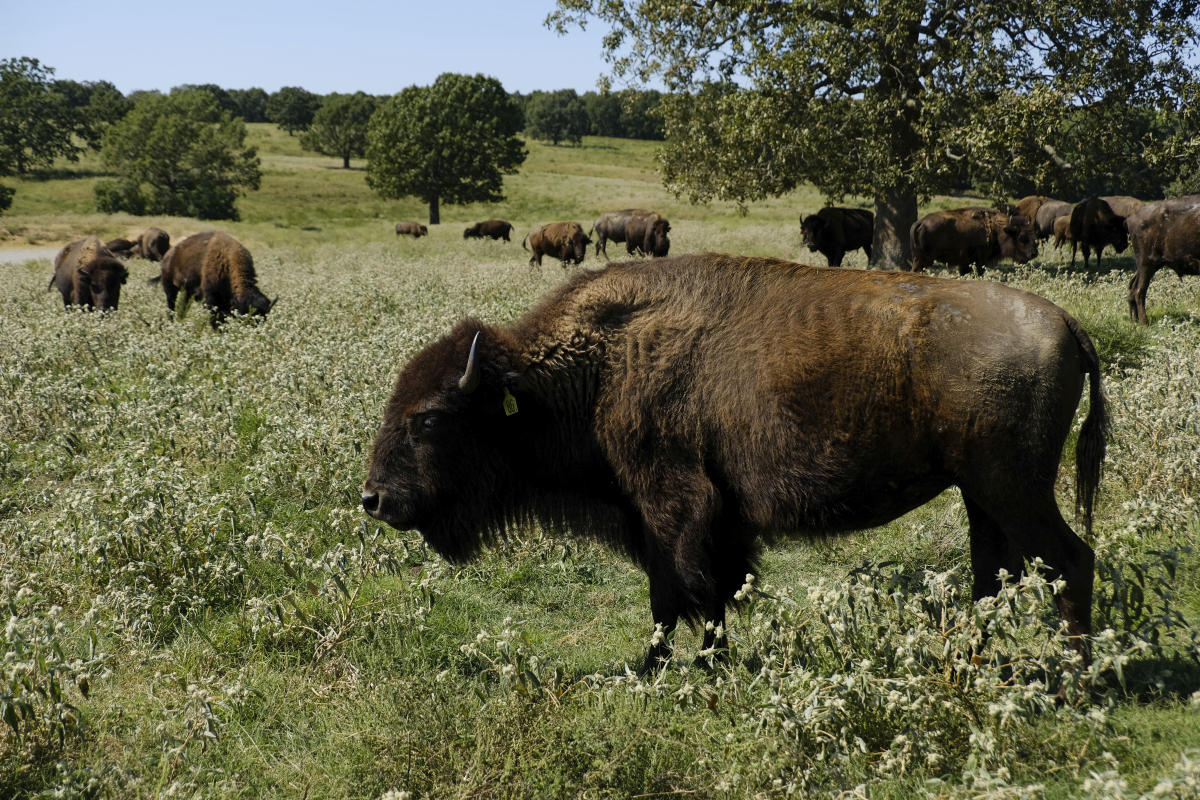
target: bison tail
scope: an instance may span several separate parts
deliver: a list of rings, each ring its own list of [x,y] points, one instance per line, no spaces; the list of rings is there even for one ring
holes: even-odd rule
[[[528,250],[526,243],[529,237],[528,233],[523,239],[522,242],[522,247],[524,250]]]
[[[160,274],[152,277],[147,280],[147,283],[152,285],[158,283],[162,282],[162,277],[161,272]]]
[[[914,271],[922,271],[924,266],[923,261],[920,256],[923,251],[923,246],[925,242],[925,229],[920,220],[911,225],[909,235],[910,243],[910,269]]]
[[[1089,336],[1074,318],[1068,317],[1068,324],[1076,339],[1085,361],[1085,369],[1090,379],[1089,410],[1080,430],[1076,450],[1076,514],[1082,513],[1088,539],[1092,536],[1094,503],[1101,476],[1109,427],[1109,418],[1101,383],[1099,358]]]

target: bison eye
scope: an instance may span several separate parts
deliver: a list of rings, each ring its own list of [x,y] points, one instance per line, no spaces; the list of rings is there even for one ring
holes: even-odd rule
[[[427,412],[418,416],[415,420],[415,429],[418,436],[422,438],[426,438],[433,435],[443,427],[445,423],[445,414],[438,412]]]

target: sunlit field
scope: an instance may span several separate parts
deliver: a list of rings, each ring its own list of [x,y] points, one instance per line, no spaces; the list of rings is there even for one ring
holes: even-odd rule
[[[309,155],[271,126],[250,126],[264,156],[263,190],[240,201],[240,223],[97,215],[88,204],[99,164],[66,165],[51,179],[20,181],[12,212],[0,218],[0,248],[54,247],[86,233],[117,237],[157,224],[175,238],[214,226],[234,234],[253,251],[261,288],[279,303],[264,323],[235,320],[213,333],[200,306],[169,316],[153,263],[134,260],[116,314],[69,312],[48,289],[51,255],[0,267],[0,601],[8,609],[0,651],[0,797],[129,798],[376,798],[747,797],[940,798],[1193,797],[1200,789],[1200,563],[1192,549],[1200,536],[1200,280],[1160,273],[1148,290],[1149,328],[1127,321],[1128,252],[1086,272],[1049,247],[1029,266],[1004,265],[986,274],[1054,300],[1082,320],[1100,350],[1113,425],[1092,542],[1098,554],[1093,661],[1084,667],[1057,630],[1053,583],[1038,575],[1012,580],[998,600],[971,604],[965,512],[956,489],[882,529],[771,548],[729,620],[732,651],[725,662],[700,653],[700,632],[680,629],[675,660],[657,675],[635,674],[652,634],[646,577],[622,556],[564,531],[527,530],[466,568],[450,566],[424,547],[418,534],[385,528],[357,508],[371,443],[400,364],[466,314],[501,323],[517,317],[565,275],[554,259],[533,270],[519,241],[534,223],[573,218],[588,228],[598,211],[634,205],[660,208],[672,219],[672,253],[722,251],[824,262],[801,249],[797,216],[821,204],[811,190],[750,207],[744,216],[728,203],[694,208],[666,193],[654,173],[652,143],[589,139],[579,148],[536,145],[499,206],[442,207],[442,223],[418,241],[391,233],[397,219],[428,221],[419,201],[381,201],[336,160]],[[513,243],[462,239],[463,226],[493,216],[515,222]],[[1073,441],[1068,443],[1057,490],[1068,521],[1074,497]],[[939,198],[938,206],[979,202],[977,198]]]

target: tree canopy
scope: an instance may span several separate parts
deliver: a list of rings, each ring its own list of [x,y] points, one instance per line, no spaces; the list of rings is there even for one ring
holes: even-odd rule
[[[211,93],[203,90],[177,91],[170,95],[144,94],[125,118],[109,128],[102,141],[101,159],[118,174],[116,181],[102,181],[95,186],[96,203],[100,211],[186,216],[207,219],[237,219],[236,197],[260,186],[261,174],[256,148],[245,146],[246,125],[221,108]]]
[[[31,57],[0,59],[0,174],[24,174],[35,169],[48,167],[60,156],[76,161],[83,148],[73,138],[79,127],[80,117],[61,92],[56,90],[52,78],[54,70]]]
[[[908,265],[907,227],[916,219],[917,200],[947,189],[966,172],[996,200],[1026,188],[1063,192],[1102,184],[1114,190],[1135,186],[1144,191],[1174,172],[1195,171],[1200,144],[1191,115],[1180,112],[1197,79],[1184,54],[1196,51],[1197,0],[1139,0],[1136,4],[1095,0],[872,2],[861,0],[695,3],[684,0],[560,0],[546,23],[562,31],[595,17],[610,26],[606,51],[616,76],[643,81],[659,78],[669,90],[662,104],[667,141],[661,157],[667,187],[698,200],[729,199],[741,203],[783,193],[808,180],[833,201],[852,194],[873,198],[876,212],[873,264],[894,267]]]
[[[429,87],[410,86],[383,103],[372,117],[368,129],[366,181],[370,187],[384,198],[415,196],[429,204],[429,224],[439,223],[439,203],[497,202],[503,200],[503,175],[515,173],[527,154],[518,135],[522,128],[522,112],[497,79],[479,74],[472,76],[445,72]]]
[[[284,87],[269,96],[265,110],[267,119],[292,135],[297,131],[307,130],[321,104],[321,97],[300,87]]]
[[[533,138],[550,142],[555,146],[564,141],[578,145],[585,134],[589,133],[590,122],[586,106],[573,88],[554,91],[534,91],[529,98],[525,107],[525,118],[526,130]]]
[[[311,126],[301,135],[301,147],[325,155],[342,157],[344,168],[349,169],[351,157],[364,157],[366,153],[368,123],[378,104],[376,98],[361,91],[354,94],[332,94],[325,96],[313,119]]]

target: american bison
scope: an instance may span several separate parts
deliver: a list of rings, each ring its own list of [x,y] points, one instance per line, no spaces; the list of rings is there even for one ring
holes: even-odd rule
[[[133,256],[152,261],[161,262],[170,248],[171,244],[169,235],[164,231],[156,227],[150,227],[143,231],[139,236],[133,251]]]
[[[802,240],[809,250],[819,252],[827,259],[828,266],[841,266],[845,253],[862,247],[869,260],[871,253],[874,223],[874,214],[862,209],[842,207],[825,207],[814,214],[804,217],[801,223]]]
[[[1064,201],[1048,199],[1038,209],[1033,219],[1036,235],[1039,240],[1049,239],[1054,233],[1054,224],[1056,219],[1065,216],[1069,218],[1073,208],[1073,204]]]
[[[709,254],[619,264],[575,275],[514,323],[496,326],[468,318],[415,355],[400,371],[373,446],[361,502],[366,512],[398,529],[417,529],[433,549],[451,561],[462,562],[529,521],[607,540],[630,555],[649,575],[652,618],[669,634],[679,620],[723,622],[726,606],[756,566],[761,541],[788,532],[804,538],[881,525],[929,501],[951,485],[960,488],[968,517],[976,599],[997,592],[1001,568],[1018,575],[1024,560],[1039,557],[1066,582],[1057,604],[1072,636],[1090,633],[1094,553],[1060,516],[1053,484],[1087,375],[1091,402],[1076,445],[1076,504],[1089,531],[1105,446],[1106,412],[1096,351],[1076,319],[1037,295],[991,282],[966,282],[906,273],[808,267],[777,260]],[[665,639],[650,649],[645,668],[670,652]],[[704,647],[723,645],[709,629]]]
[[[117,310],[121,289],[128,277],[128,270],[106,248],[98,237],[90,236],[64,246],[56,256],[54,263],[54,273],[48,286],[58,289],[62,296],[64,306],[77,305],[101,311]]]
[[[626,242],[627,230],[630,221],[635,218],[648,218],[657,212],[645,209],[622,209],[624,210],[606,212],[596,219],[589,235],[595,233],[595,251],[598,256],[602,254],[608,259],[606,248],[607,240],[619,243]]]
[[[1064,243],[1072,241],[1070,230],[1070,216],[1060,216],[1054,220],[1054,245],[1057,250],[1061,250]]]
[[[122,237],[118,237],[104,242],[102,247],[115,257],[122,259],[127,259],[134,256],[134,251],[138,244],[137,240],[130,240]]]
[[[1069,225],[1071,245],[1071,264],[1074,264],[1077,248],[1082,249],[1086,270],[1091,252],[1095,248],[1098,268],[1104,246],[1111,246],[1117,254],[1123,252],[1129,244],[1125,224],[1125,218],[1115,213],[1107,202],[1101,198],[1093,197],[1077,203],[1071,212]]]
[[[629,255],[643,254],[660,258],[668,255],[670,244],[669,234],[670,225],[667,219],[656,213],[652,213],[646,216],[634,215],[626,222],[625,237],[626,250]]]
[[[1037,212],[1041,206],[1054,199],[1047,196],[1039,195],[1030,195],[1019,199],[1016,203],[1011,206],[1010,214],[1023,216],[1034,221]]]
[[[1200,194],[1147,203],[1125,220],[1134,253],[1136,266],[1135,273],[1129,284],[1128,299],[1130,317],[1135,323],[1148,324],[1145,306],[1145,298],[1149,282],[1158,270],[1165,267],[1174,270],[1178,276],[1200,274]]]
[[[576,222],[555,222],[539,226],[526,235],[522,242],[522,248],[533,252],[529,263],[541,267],[543,254],[559,259],[564,269],[568,263],[581,264],[586,253],[586,247],[592,240],[584,233],[581,225]]]
[[[930,213],[916,222],[910,229],[910,240],[914,271],[922,271],[938,261],[957,268],[963,276],[974,267],[981,271],[1003,258],[1022,265],[1037,255],[1037,246],[1032,224],[1027,217],[1011,216],[995,209],[980,207],[968,207]]]
[[[162,262],[160,276],[169,309],[174,312],[178,293],[182,291],[185,297],[201,301],[210,311],[210,323],[214,329],[234,311],[243,315],[267,315],[274,303],[259,290],[251,253],[230,235],[219,231],[207,231],[187,237],[170,248]]]
[[[514,226],[506,221],[494,219],[475,223],[464,230],[463,239],[487,237],[496,240],[501,238],[506,241],[510,241],[510,233]]]
[[[1145,201],[1131,196],[1101,196],[1101,199],[1108,203],[1113,212],[1119,216],[1126,218],[1145,205]]]
[[[402,235],[410,235],[417,239],[428,234],[428,230],[425,225],[415,222],[399,222],[395,224],[395,232],[397,236]]]

